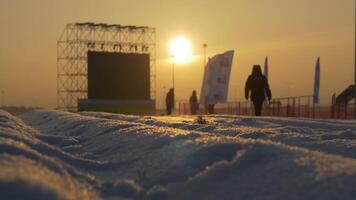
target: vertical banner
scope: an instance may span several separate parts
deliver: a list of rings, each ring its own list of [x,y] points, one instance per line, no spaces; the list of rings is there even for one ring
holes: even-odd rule
[[[319,104],[319,98],[320,82],[320,57],[318,57],[316,64],[315,71],[314,88],[313,99],[313,103],[315,104]]]
[[[266,78],[268,82],[268,58],[266,55],[264,66],[264,75]],[[268,96],[266,92],[265,93],[265,102],[268,103]]]
[[[234,54],[233,50],[226,52],[222,54],[215,55],[214,57],[210,58],[205,68],[204,75],[200,97],[200,104],[206,105],[209,104],[224,103],[227,101],[228,89],[233,58]]]
[[[268,81],[268,58],[266,55],[264,66],[264,75]]]

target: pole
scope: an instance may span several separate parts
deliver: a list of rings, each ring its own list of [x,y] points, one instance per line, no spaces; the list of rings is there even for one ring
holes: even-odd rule
[[[172,78],[173,92],[173,110],[174,112],[175,104],[175,82],[174,69],[175,65],[174,67],[174,56],[172,56]]]
[[[174,69],[174,61],[172,58],[172,86],[174,90],[175,88],[175,82]]]
[[[206,66],[206,52],[207,44],[205,43],[203,44],[204,52],[204,66]]]

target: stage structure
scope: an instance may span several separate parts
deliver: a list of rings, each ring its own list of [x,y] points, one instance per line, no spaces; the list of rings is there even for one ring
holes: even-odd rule
[[[155,76],[155,59],[156,55],[155,44],[155,28],[143,26],[130,26],[88,23],[74,23],[72,24],[67,24],[57,43],[57,104],[59,109],[68,110],[77,110],[78,100],[85,102],[89,100],[88,97],[88,56],[94,52],[116,53],[119,55],[141,55],[148,56],[148,68],[149,90],[149,99],[154,102],[155,96],[156,77]],[[112,103],[112,100],[108,100]],[[137,99],[132,100],[137,101]]]

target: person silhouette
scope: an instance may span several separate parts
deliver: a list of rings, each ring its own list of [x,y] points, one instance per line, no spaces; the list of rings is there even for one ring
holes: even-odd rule
[[[208,113],[209,114],[215,114],[214,108],[215,106],[215,104],[207,104],[206,109],[207,107]]]
[[[253,68],[252,73],[248,78],[245,85],[245,97],[248,101],[250,90],[251,92],[250,98],[254,105],[255,111],[255,115],[257,116],[261,116],[261,114],[263,103],[266,97],[265,95],[267,95],[268,100],[270,101],[272,97],[271,90],[270,90],[268,82],[266,78],[262,73],[261,66],[259,65],[254,65]]]
[[[191,113],[192,115],[196,115],[199,107],[197,96],[195,89],[193,92],[192,90],[192,94],[189,100]]]
[[[171,115],[172,111],[172,110],[174,107],[174,90],[175,89],[171,88],[170,89],[166,96],[166,107],[167,115]]]

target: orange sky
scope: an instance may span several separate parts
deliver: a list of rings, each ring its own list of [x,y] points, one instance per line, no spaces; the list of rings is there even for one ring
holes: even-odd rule
[[[236,52],[231,76],[229,96],[230,100],[242,100],[244,83],[254,64],[263,64],[264,58],[268,54],[270,61],[270,84],[274,97],[287,96],[289,84],[291,95],[306,95],[312,93],[315,59],[321,55],[321,104],[330,103],[331,95],[335,92],[339,92],[353,82],[354,56],[354,0],[193,0],[166,1],[152,0],[105,0],[101,1],[87,0],[67,0],[61,1],[39,0],[0,0],[0,22],[2,26],[0,33],[0,90],[5,91],[5,100],[7,105],[18,105],[56,107],[56,42],[67,23],[88,21],[118,24],[148,25],[157,29],[157,103],[162,106],[163,88],[171,87],[171,64],[167,59],[169,55],[169,42],[175,35],[183,35],[191,40],[195,58],[193,62],[177,66],[176,71],[177,99],[187,99],[192,89],[200,90],[203,70],[202,44],[207,42],[209,55],[232,49]]]

